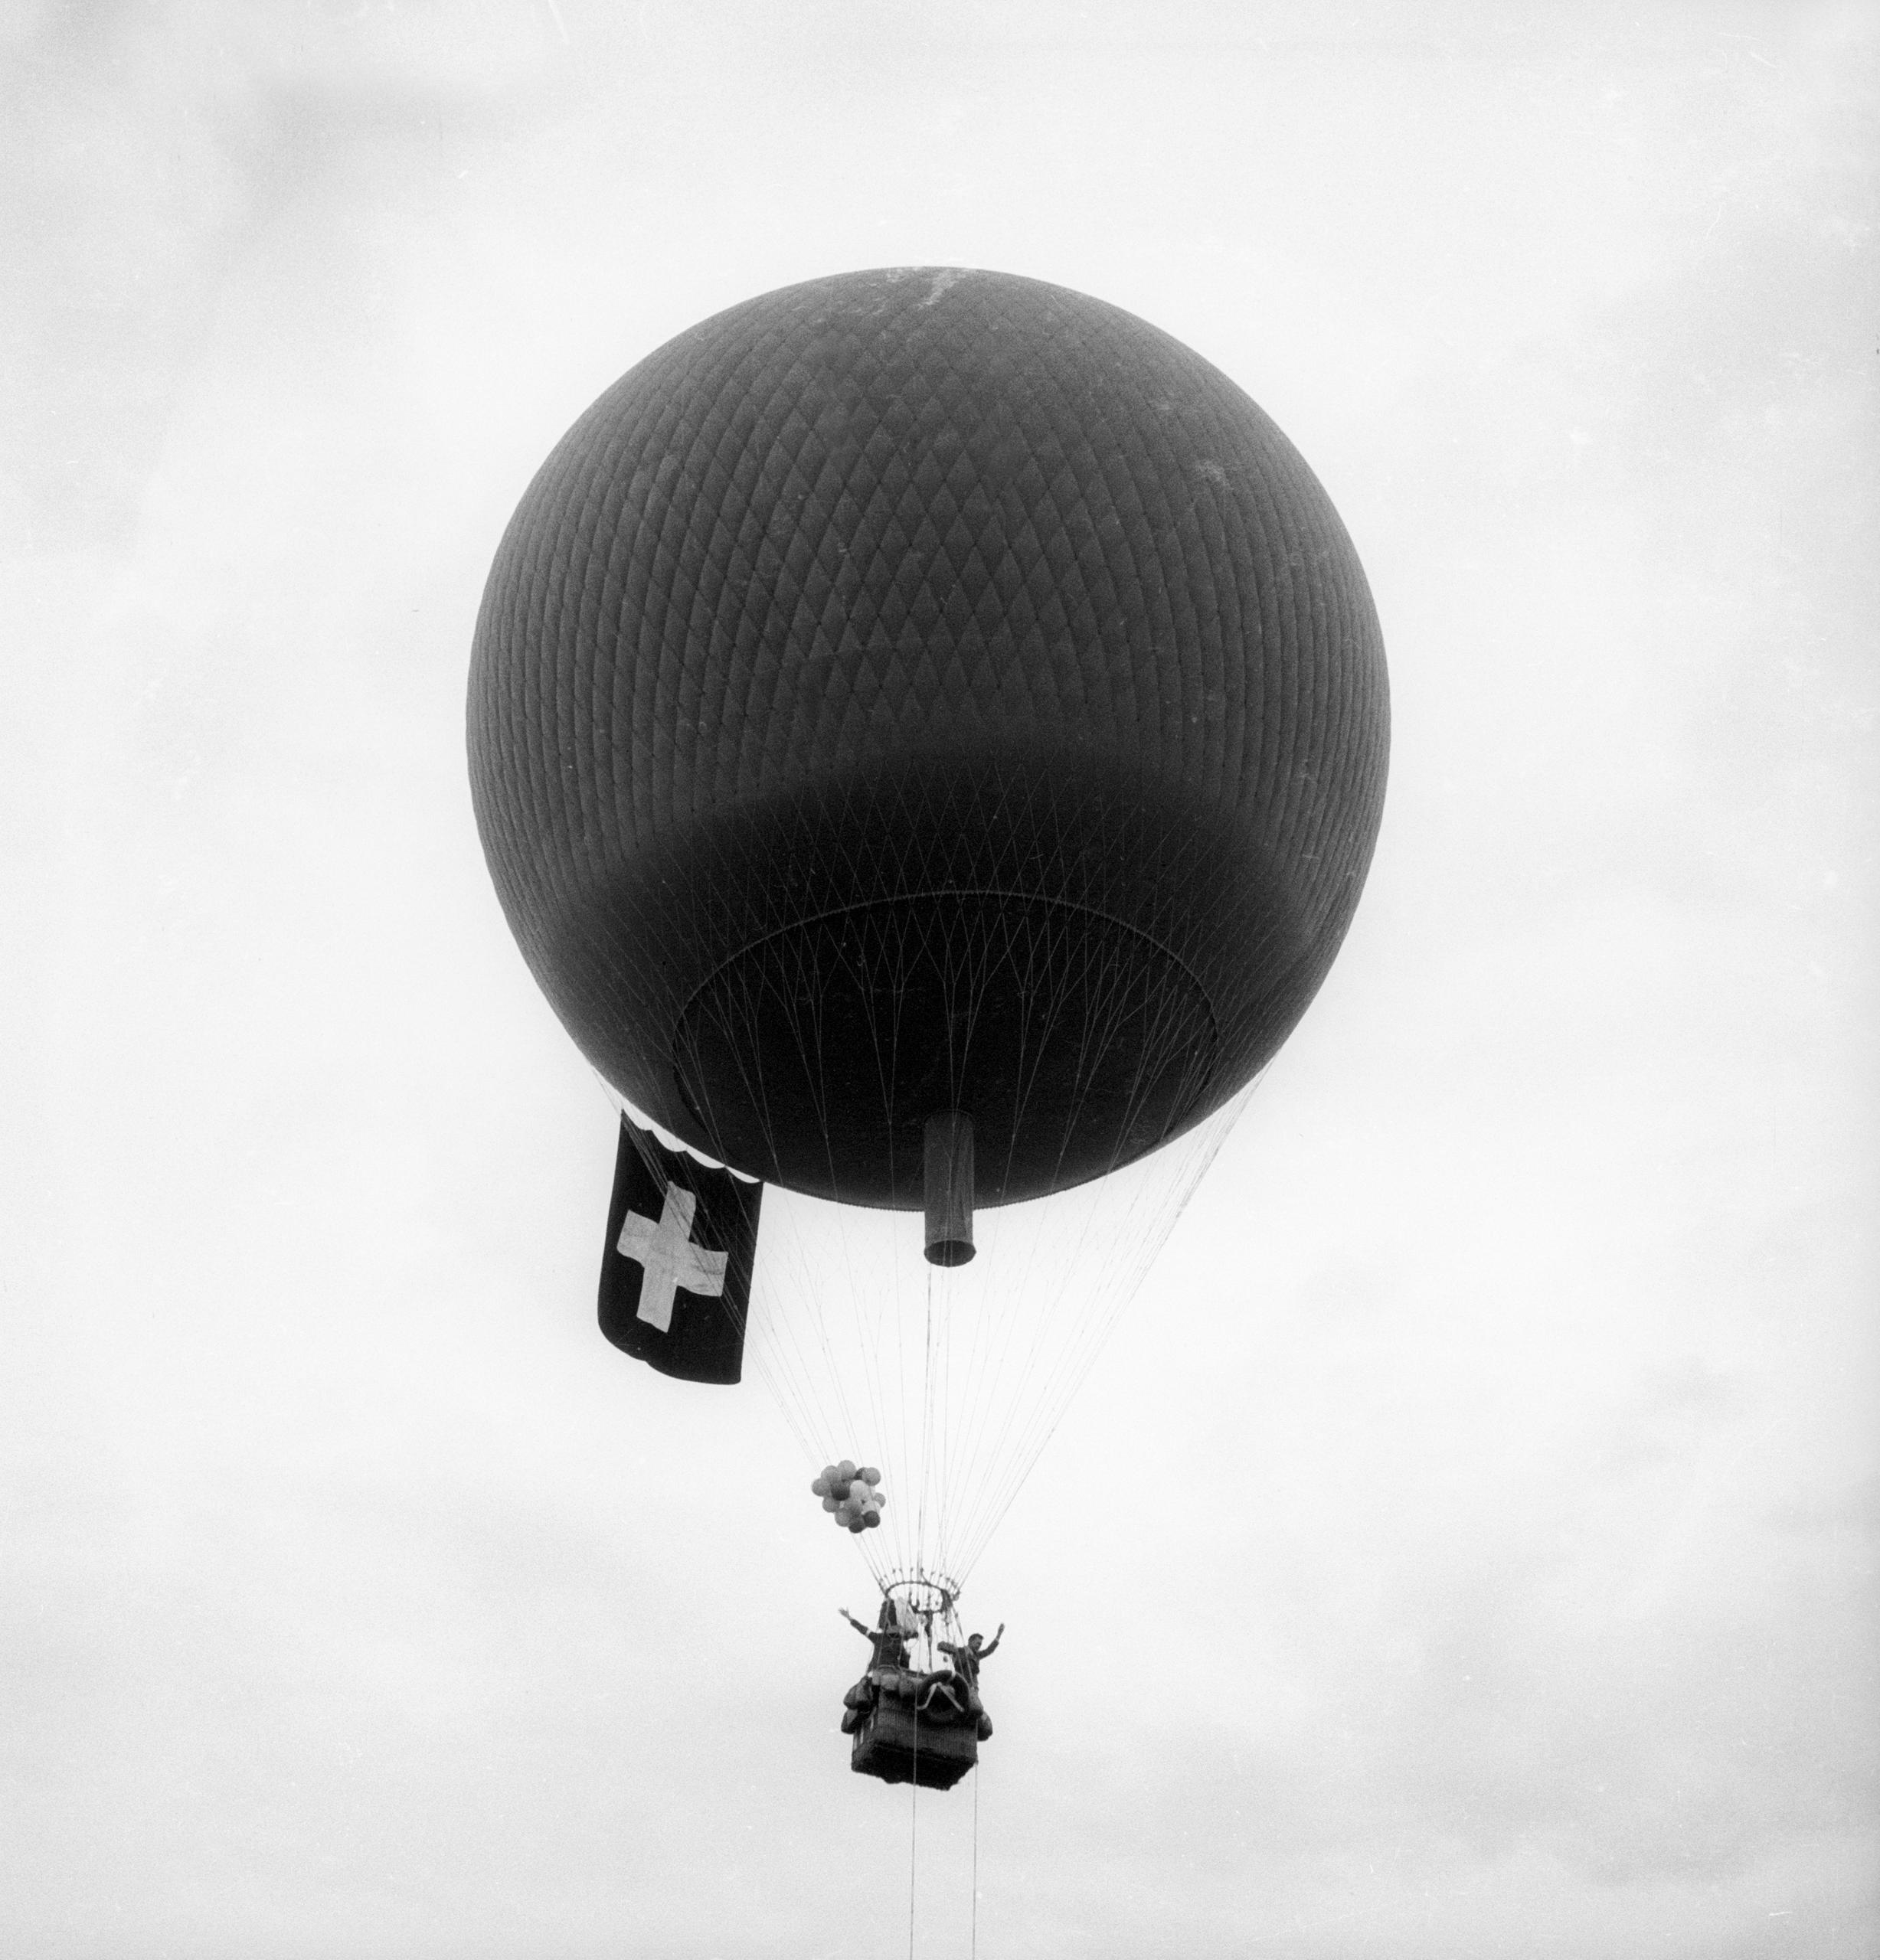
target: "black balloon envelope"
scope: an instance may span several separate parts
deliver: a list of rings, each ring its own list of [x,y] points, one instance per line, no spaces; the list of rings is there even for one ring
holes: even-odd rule
[[[1352,916],[1380,822],[1388,743],[1381,639],[1357,556],[1326,495],[1290,443],[1238,387],[1187,348],[1126,312],[1064,289],[1002,274],[919,269],[828,277],[750,300],[684,332],[631,370],[574,424],[530,485],[499,550],[479,617],[469,701],[472,786],[484,848],[508,918],[538,982],[582,1050],[624,1098],[698,1148],[770,1181],[853,1204],[919,1207],[930,1120],[963,1112],[978,1198],[996,1204],[1063,1189],[1133,1160],[1222,1106],[1272,1057],[1320,985]]]

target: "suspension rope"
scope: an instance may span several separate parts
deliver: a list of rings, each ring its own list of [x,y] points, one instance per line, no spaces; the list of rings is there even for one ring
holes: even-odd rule
[[[918,1214],[849,1208],[773,1187],[767,1197],[747,1347],[747,1366],[769,1390],[812,1470],[847,1457],[884,1466],[888,1503],[878,1534],[858,1534],[857,1551],[879,1585],[890,1572],[944,1573],[955,1589],[967,1579],[1244,1102],[1244,1093],[1146,1160],[1050,1197],[983,1210],[980,1259],[965,1269],[939,1270],[919,1259]],[[948,996],[957,1014],[947,1058],[955,1076],[963,1069],[993,965],[1012,965],[1041,1031],[1018,1059],[1018,1112],[1023,1113],[1047,1047],[1067,1044],[1072,1098],[1064,1119],[1067,1142],[1095,1087],[1101,1057],[1126,1041],[1137,1046],[1117,1128],[1118,1155],[1154,1085],[1182,1076],[1190,1031],[1182,1009],[1146,998],[1135,962],[1108,947],[1070,947],[1067,923],[1053,913],[1038,923],[1006,927],[1009,944],[974,949]],[[829,1060],[814,958],[803,955],[803,987],[789,988],[784,1021],[830,1145],[821,1091]],[[756,1038],[761,1002],[736,988],[715,1007],[734,1049]],[[873,1034],[885,1093],[894,1080],[899,1019],[887,1011]]]
[[[916,1886],[917,1873],[917,1805],[919,1783],[917,1775],[920,1732],[917,1695],[914,1709],[914,1776],[911,1780],[910,1896],[909,1911],[909,1960],[914,1960]]]
[[[973,1775],[973,1795],[972,1847],[971,1939],[969,1960],[976,1960],[976,1918],[979,1890],[977,1880],[978,1857],[979,1786],[984,1772],[983,1766],[976,1762]]]
[[[887,1466],[885,1532],[865,1535],[855,1549],[879,1585],[889,1572],[944,1572],[956,1586],[966,1578],[1018,1491],[1246,1098],[1244,1095],[1148,1163],[1047,1200],[986,1210],[980,1262],[955,1272],[918,1260],[917,1215],[848,1210],[780,1190],[771,1193],[746,1356],[750,1371],[770,1387],[810,1470],[849,1455]]]

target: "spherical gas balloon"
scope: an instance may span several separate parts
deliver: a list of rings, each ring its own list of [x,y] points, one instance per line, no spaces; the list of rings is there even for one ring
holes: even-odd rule
[[[1168,335],[1097,299],[1005,274],[929,270],[850,273],[755,298],[684,332],[631,370],[576,423],[528,488],[495,557],[477,626],[468,717],[474,805],[489,864],[515,936],[547,996],[590,1060],[625,1098],[694,1146],[756,1176],[846,1203],[920,1207],[925,1125],[949,1112],[970,1116],[979,1202],[996,1204],[1064,1189],[1136,1158],[1226,1104],[1273,1054],[1318,988],[1351,919],[1372,853],[1385,790],[1388,712],[1381,636],[1358,558],[1329,498],[1287,439],[1231,380]]]

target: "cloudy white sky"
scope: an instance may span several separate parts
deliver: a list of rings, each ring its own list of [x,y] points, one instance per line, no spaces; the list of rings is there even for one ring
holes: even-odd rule
[[[599,390],[669,334],[731,302],[803,276],[886,263],[978,264],[1058,280],[1146,315],[1241,381],[1301,447],[1338,502],[1368,567],[1392,659],[1396,745],[1383,842],[1352,937],[973,1580],[977,1617],[1011,1625],[986,1683],[999,1726],[978,1782],[979,1948],[985,1955],[1867,1960],[1880,1945],[1876,1787],[1876,15],[1826,0],[1535,6],[1047,0],[11,2],[0,15],[5,653],[0,1449],[0,1948],[42,1960],[874,1956],[907,1935],[907,1798],[849,1773],[835,1719],[861,1649],[831,1609],[866,1602],[852,1553],[805,1512],[796,1455],[762,1395],[682,1389],[616,1357],[591,1326],[613,1119],[510,946],[476,848],[462,756],[465,665],[483,572],[535,463]],[[920,1952],[968,1950],[973,1784],[920,1807]]]

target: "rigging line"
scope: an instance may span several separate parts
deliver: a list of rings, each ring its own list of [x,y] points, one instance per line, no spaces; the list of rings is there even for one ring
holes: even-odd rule
[[[999,1246],[1000,1263],[1006,1269],[1006,1285],[1000,1290],[1005,1302],[1035,1298],[1038,1290],[1034,1275],[1038,1254],[1038,1233],[1035,1229],[1008,1234],[1018,1242]],[[1036,1056],[1028,1058],[1034,1072],[1041,1065],[1046,1053],[1061,1037],[1061,990],[1046,984],[1034,984],[1035,1015],[1044,1024]],[[996,1349],[1001,1361],[1008,1354],[1022,1317],[1009,1312],[986,1318],[976,1330],[975,1355]],[[967,1405],[969,1451],[976,1453],[982,1435],[982,1423],[987,1412],[983,1398],[976,1398]],[[1022,1093],[1018,1111],[1015,1115],[1011,1148],[1015,1147],[1025,1099]],[[1038,956],[1038,948],[1027,943],[1028,978]]]
[[[1134,1289],[1218,1147],[1220,1125],[1204,1123],[1193,1133],[1139,1163],[1086,1187],[1101,1209],[1103,1223],[1122,1256],[1107,1267],[1097,1292],[1106,1308]],[[1101,1312],[1082,1317],[1084,1338],[1109,1317]]]
[[[927,1389],[927,1369],[933,1359],[933,1272],[927,1271],[927,1341],[921,1367],[921,1457],[914,1515],[914,1553],[917,1565],[927,1540],[927,1423],[924,1423],[927,1407],[924,1391]],[[920,1746],[920,1725],[916,1725],[916,1746]]]
[[[951,1370],[953,1323],[968,1283],[962,1275],[959,1285],[940,1287],[942,1324],[937,1361],[931,1319],[934,1289],[933,1270],[929,1266],[927,1289],[928,1323],[924,1409],[926,1481],[932,1485],[933,1497],[933,1546],[936,1563],[947,1566],[952,1497],[955,1490]],[[991,949],[982,947],[976,960],[968,959],[956,985],[950,960],[945,965],[950,1106],[960,1106],[960,1086],[977,1024],[989,995],[988,969],[996,956]]]
[[[1035,1331],[1015,1355],[1006,1341],[1000,1372],[1012,1392],[979,1410],[975,1451],[983,1469],[975,1488],[1002,1481],[1003,1468],[1015,1446],[1021,1455],[1032,1426],[1025,1412],[1036,1398],[1052,1399],[1063,1370],[1053,1355],[1067,1350],[1074,1356],[1081,1344],[1084,1323],[1120,1278],[1126,1285],[1130,1259],[1126,1236],[1117,1232],[1117,1214],[1106,1193],[1093,1213],[1090,1200],[1074,1200],[1063,1217],[1048,1222],[1041,1219],[1022,1288],[1029,1299],[1024,1318],[1032,1319]],[[1071,1259],[1058,1248],[1066,1240],[1096,1254],[1094,1260],[1083,1260],[1086,1289],[1094,1273],[1097,1302],[1081,1288],[1073,1298]],[[1038,1255],[1048,1243],[1054,1253],[1040,1272]]]
[[[941,1277],[946,1269],[929,1268],[928,1288],[930,1299],[938,1285],[940,1312],[937,1331],[930,1328],[929,1377],[927,1391],[928,1422],[933,1440],[929,1452],[932,1487],[932,1530],[935,1563],[944,1566],[948,1534],[949,1499],[950,1491],[947,1385],[953,1304],[950,1291]]]
[[[1023,1439],[1030,1452],[1015,1452],[1013,1462],[989,1494],[988,1514],[963,1563],[969,1568],[1013,1502],[1068,1409],[1069,1403],[1153,1261],[1252,1095],[1251,1083],[1210,1122],[1198,1126],[1196,1148],[1152,1209],[1153,1233],[1143,1250],[1134,1283],[1120,1289],[1108,1303],[1078,1360],[1078,1366],[1057,1385],[1060,1390],[1038,1409]]]
[[[918,1560],[920,1491],[917,1465],[912,1453],[907,1369],[908,1301],[900,1259],[890,1256],[887,1277],[892,1298],[894,1393],[894,1413],[897,1433],[897,1468],[904,1479],[905,1488],[894,1493],[892,1524],[897,1563],[911,1567]],[[885,1377],[881,1390],[882,1419],[884,1432],[888,1413]]]
[[[813,1369],[796,1317],[790,1309],[790,1302],[807,1293],[808,1269],[796,1237],[796,1221],[786,1207],[780,1214],[773,1205],[763,1285],[754,1289],[762,1304],[757,1348],[774,1393],[786,1408],[793,1411],[807,1433],[819,1427]],[[806,1447],[816,1448],[806,1433]]]
[[[988,1392],[973,1413],[973,1455],[979,1473],[973,1480],[976,1489],[1000,1457],[1015,1415],[1028,1398],[1041,1354],[1058,1339],[1068,1289],[1072,1220],[1081,1217],[1081,1205],[1061,1218],[1045,1200],[1027,1221],[1026,1241],[1012,1263],[1016,1269],[1000,1302],[1004,1310],[987,1330]]]
[[[832,1210],[826,1220],[841,1240],[846,1285],[844,1292],[854,1327],[852,1351],[858,1374],[857,1406],[852,1406],[833,1352],[829,1357],[831,1371],[836,1377],[842,1412],[849,1430],[841,1441],[862,1462],[885,1457],[887,1398],[883,1379],[884,1328],[889,1310],[868,1276],[857,1266],[859,1247],[857,1235],[848,1229],[843,1212]],[[858,1424],[858,1419],[869,1427],[866,1434]],[[875,1303],[872,1315],[867,1310],[871,1300]]]
[[[917,1700],[914,1717],[914,1761],[915,1773],[911,1782],[910,1893],[909,1915],[909,1958],[914,1960],[915,1948],[915,1909],[917,1867],[917,1811],[918,1785],[917,1773],[920,1734],[919,1715]]]
[[[1237,1113],[1231,1109],[1177,1144],[1152,1172],[1133,1167],[1120,1190],[1108,1178],[1088,1187],[1105,1222],[1115,1227],[1116,1250],[1081,1313],[1076,1313],[1063,1289],[1052,1303],[1064,1348],[1022,1399],[1030,1409],[1009,1411],[1009,1427],[979,1488],[960,1553],[963,1566],[975,1561],[997,1520],[1003,1515],[1143,1280]]]
[[[795,1386],[818,1431],[819,1461],[832,1463],[857,1446],[853,1411],[837,1361],[838,1351],[851,1345],[850,1330],[832,1325],[831,1316],[845,1295],[839,1267],[849,1266],[846,1243],[831,1243],[833,1214],[816,1203],[791,1195],[790,1225],[798,1226],[794,1207],[806,1205],[816,1207],[804,1223],[812,1228],[821,1251],[814,1265],[803,1234],[791,1230],[787,1283],[779,1289],[782,1307],[780,1346],[786,1346],[795,1361]],[[852,1347],[866,1354],[868,1329],[858,1324],[853,1331]]]
[[[825,1301],[847,1307],[846,1319],[853,1328],[859,1345],[864,1332],[862,1315],[864,1292],[855,1266],[855,1249],[850,1233],[845,1229],[838,1210],[834,1235],[838,1243],[846,1285],[832,1288],[827,1275],[820,1276],[820,1284],[812,1283],[829,1379],[835,1390],[836,1413],[847,1436],[854,1439],[852,1447],[862,1447],[856,1432],[858,1413],[851,1403],[848,1384],[836,1358],[838,1347],[832,1340],[830,1325],[824,1312]],[[847,1455],[846,1449],[838,1449],[838,1456]]]
[[[973,1374],[977,1377],[963,1413],[963,1483],[975,1489],[981,1480],[989,1452],[996,1460],[999,1440],[1009,1427],[1011,1401],[1021,1398],[1035,1363],[1037,1345],[1047,1337],[1057,1295],[1064,1288],[1061,1261],[1053,1262],[1056,1271],[1038,1272],[1041,1247],[1054,1222],[1047,1203],[1035,1200],[1015,1215],[996,1243],[989,1239],[988,1255],[999,1266],[998,1283],[985,1288],[983,1312],[973,1341]]]
[[[996,1212],[983,1214],[976,1230],[981,1240],[980,1256],[972,1266],[945,1271],[940,1283],[943,1302],[941,1419],[944,1450],[940,1469],[943,1482],[950,1491],[970,1465],[969,1442],[976,1400],[984,1393],[986,1379],[977,1364],[984,1341],[989,1296],[1006,1277],[1009,1231]],[[964,1364],[960,1383],[963,1400],[956,1395],[953,1377],[956,1358]],[[955,1351],[963,1341],[966,1352],[957,1357]]]
[[[843,1329],[831,1326],[830,1307],[846,1302],[858,1341],[861,1331],[857,1301],[861,1289],[857,1285],[852,1250],[847,1234],[839,1229],[835,1235],[847,1285],[833,1285],[829,1272],[805,1275],[814,1318],[814,1331],[823,1359],[822,1379],[833,1394],[826,1397],[826,1419],[831,1416],[840,1428],[835,1453],[839,1459],[846,1455],[848,1448],[860,1446],[854,1436],[858,1426],[845,1374],[837,1358]]]
[[[933,1268],[927,1269],[924,1291],[924,1317],[921,1418],[922,1448],[920,1478],[920,1508],[917,1536],[923,1551],[927,1545],[926,1521],[929,1491],[933,1481],[932,1465],[933,1413]]]
[[[891,1285],[875,1289],[875,1313],[862,1354],[862,1371],[868,1393],[868,1414],[875,1424],[875,1439],[866,1445],[857,1438],[858,1449],[872,1449],[888,1455],[889,1380],[886,1377],[886,1349],[891,1330],[896,1338],[896,1377],[900,1374],[900,1288]],[[876,1079],[888,1145],[888,1184],[894,1187],[894,1071],[900,1046],[900,1018],[904,1004],[901,991],[894,991],[888,1011],[888,1046],[882,1054],[882,1018],[871,991],[864,986],[862,994]],[[900,1540],[900,1521],[896,1514],[888,1529]],[[858,957],[867,969],[869,953],[864,950]],[[857,1315],[860,1318],[863,1302],[857,1297]],[[853,1285],[853,1263],[851,1259],[851,1289]]]
[[[1072,1037],[1077,1058],[1072,1074],[1075,1092],[1060,1150],[1059,1163],[1081,1116],[1084,1105],[1091,1089],[1097,1061],[1110,1047],[1117,1015],[1117,1004],[1126,990],[1114,974],[1100,965],[1096,973],[1085,975],[1091,991],[1090,1012]],[[1022,1376],[1028,1380],[1038,1365],[1044,1330],[1041,1325],[1035,1326],[1023,1363]],[[1009,1324],[1001,1344],[1001,1368],[1011,1348],[1013,1328]],[[1028,1292],[1032,1287],[1030,1266],[1036,1261],[1035,1240],[1024,1282]],[[1009,1426],[1001,1425],[1002,1436]]]
[[[909,1304],[898,1261],[893,1256],[892,1227],[888,1225],[890,1244],[885,1260],[878,1243],[867,1269],[866,1283],[877,1298],[878,1343],[866,1359],[870,1410],[894,1484],[886,1521],[900,1558],[917,1519],[917,1465],[914,1455],[909,1410]],[[885,1221],[871,1214],[858,1230],[866,1233],[880,1233]]]
[[[808,990],[809,1024],[806,1027],[800,1001],[786,998],[783,1003],[785,1021],[810,1089],[822,1135],[832,1189],[835,1183],[833,1160],[829,1148],[826,1110],[816,1092],[822,1080],[819,1064],[822,1047],[821,1005],[818,989]],[[827,1289],[812,1285],[808,1289],[812,1305],[812,1331],[819,1340],[828,1367],[826,1377],[834,1386],[835,1406],[834,1413],[847,1429],[853,1430],[853,1417],[839,1370],[835,1368],[826,1306]],[[759,1031],[757,1001],[747,988],[744,1028],[754,1052]],[[768,1114],[760,1083],[754,1086],[769,1141]]]
[[[926,1441],[924,1452],[924,1481],[927,1510],[923,1543],[936,1569],[943,1566],[946,1494],[943,1471],[943,1440],[939,1387],[944,1343],[944,1303],[943,1297],[940,1328],[936,1329],[933,1317],[934,1272],[930,1269],[927,1282],[928,1317],[927,1331],[927,1361],[923,1419]]]
[[[927,1410],[929,1362],[925,1350],[930,1326],[933,1269],[922,1259],[907,1259],[897,1245],[890,1265],[896,1285],[904,1469],[910,1485],[907,1514],[907,1559],[911,1570],[921,1569],[926,1557],[927,1507],[931,1494],[931,1480],[927,1460],[929,1442]]]
[[[1057,1364],[1048,1369],[1029,1416],[1021,1423],[1006,1461],[990,1479],[973,1522],[989,1535],[991,1524],[1005,1511],[1108,1339],[1120,1314],[1136,1293],[1211,1152],[1205,1145],[1213,1139],[1204,1137],[1198,1162],[1177,1163],[1166,1188],[1140,1194],[1128,1210],[1129,1228],[1124,1236],[1135,1242],[1130,1254],[1117,1260],[1107,1285],[1101,1285]],[[1146,1226],[1136,1223],[1137,1214],[1146,1214]]]
[[[819,1451],[826,1439],[817,1433],[826,1426],[814,1386],[814,1371],[790,1302],[807,1293],[807,1268],[797,1241],[794,1220],[786,1208],[773,1209],[761,1285],[754,1287],[757,1338],[752,1349],[757,1367],[790,1427],[799,1437],[806,1456]]]
[[[803,1341],[806,1333],[820,1331],[826,1356],[829,1345],[826,1331],[799,1325],[799,1316],[789,1309],[792,1299],[809,1301],[808,1312],[799,1318],[813,1322],[819,1314],[808,1262],[796,1230],[796,1221],[787,1209],[774,1220],[779,1230],[771,1242],[774,1251],[770,1262],[773,1276],[764,1289],[763,1340],[759,1351],[761,1372],[792,1426],[801,1434],[806,1454],[819,1453],[829,1439],[830,1412],[816,1388],[817,1370]]]
[[[1108,1256],[1081,1306],[1070,1301],[1068,1287],[1060,1284],[1052,1299],[1054,1354],[1040,1351],[1031,1361],[1041,1371],[1032,1406],[1048,1406],[1062,1391],[1066,1380],[1079,1377],[1094,1349],[1102,1345],[1117,1305],[1136,1290],[1160,1239],[1159,1205],[1145,1200],[1139,1187],[1133,1200],[1119,1191],[1106,1207],[1100,1232],[1091,1220],[1090,1236],[1106,1239]],[[1015,1446],[1022,1455],[1030,1425],[1021,1422]],[[1146,1231],[1138,1221],[1145,1210],[1151,1214]]]
[[[984,1309],[973,1330],[960,1445],[966,1459],[964,1481],[969,1486],[991,1426],[996,1426],[999,1381],[1010,1379],[1006,1366],[1034,1315],[1018,1305],[1051,1297],[1054,1274],[1039,1274],[1040,1255],[1051,1222],[1048,1200],[1033,1199],[994,1214],[997,1227],[988,1233],[987,1256],[999,1268],[999,1282],[983,1289]]]
[[[1054,1345],[1063,1336],[1064,1286],[1054,1274],[1037,1271],[1038,1246],[1048,1236],[1043,1220],[1034,1220],[1029,1259],[1021,1256],[1011,1262],[1018,1268],[1016,1285],[1002,1288],[988,1316],[1004,1322],[996,1340],[976,1342],[975,1367],[980,1370],[983,1392],[969,1402],[963,1439],[964,1464],[960,1514],[954,1521],[956,1541],[963,1549],[976,1538],[986,1488],[1003,1481],[1002,1464],[1015,1420],[1034,1390],[1039,1347]],[[1031,1336],[1014,1354],[1015,1323],[1031,1322]]]
[[[812,1433],[800,1418],[800,1414],[783,1394],[765,1357],[760,1356],[755,1359],[754,1372],[771,1396],[786,1426],[798,1444],[806,1463],[815,1462],[815,1447]]]
[[[976,1960],[976,1916],[979,1890],[977,1880],[978,1860],[979,1788],[983,1774],[983,1767],[976,1763],[973,1785],[971,1896],[971,1943],[969,1960]]]
[[[866,1452],[884,1447],[888,1406],[882,1364],[884,1334],[896,1303],[888,1289],[863,1289],[855,1285],[855,1261],[849,1257],[851,1305],[856,1319],[867,1403],[865,1413],[876,1424],[877,1435],[871,1442],[858,1436],[855,1446]],[[901,1001],[897,995],[889,1018],[889,1047],[884,1068],[882,1026],[873,994],[864,987],[865,1013],[885,1124],[890,1182],[893,1183],[894,1130],[892,1092],[895,1054],[898,1048]],[[870,962],[866,949],[858,954],[865,978]],[[845,968],[853,964],[845,951],[842,959]],[[874,1307],[871,1315],[864,1318],[870,1298]],[[843,1232],[845,1247],[852,1242],[852,1234]]]
[[[796,1281],[803,1263],[788,1194],[779,1194],[785,1200],[780,1207],[774,1200],[763,1220],[763,1249],[753,1285],[755,1350],[763,1358],[780,1400],[786,1398],[807,1418],[811,1403],[801,1335],[788,1302],[801,1290]]]
[[[986,1410],[991,1426],[975,1448],[985,1468],[976,1485],[999,1475],[996,1466],[1002,1462],[1015,1436],[1022,1441],[1031,1426],[1025,1412],[1037,1395],[1048,1392],[1054,1369],[1050,1359],[1068,1289],[1061,1271],[1041,1285],[1034,1282],[1028,1272],[1026,1288],[1044,1304],[1035,1315],[1029,1310],[1009,1317],[1014,1324],[1022,1319],[1031,1321],[1028,1338],[1018,1342],[1019,1353],[1013,1354],[1015,1325],[1001,1342],[997,1367],[999,1375],[1011,1385],[1002,1408]]]
[[[807,1203],[790,1195],[775,1221],[782,1231],[773,1241],[782,1297],[800,1301],[805,1310],[800,1317],[786,1311],[767,1330],[773,1338],[760,1370],[809,1455],[812,1446],[806,1429],[822,1432],[815,1442],[816,1463],[857,1446],[862,1439],[836,1432],[837,1421],[855,1415],[842,1380],[835,1379],[832,1331],[822,1303],[826,1295],[842,1290],[829,1284],[829,1267],[834,1263],[826,1250],[819,1278],[812,1274],[806,1246],[796,1230],[795,1209]],[[856,1351],[867,1360],[878,1346],[878,1337],[862,1321],[857,1325]],[[816,1334],[825,1366],[820,1369],[812,1367],[799,1337],[799,1328]],[[854,1246],[845,1233],[835,1253],[848,1270],[852,1292],[855,1292]],[[873,1546],[860,1548],[864,1562],[878,1580]],[[826,1225],[840,1215],[828,1207],[813,1206]]]
[[[930,1518],[931,1543],[935,1565],[950,1570],[948,1557],[951,1485],[950,1468],[948,1393],[953,1301],[944,1269],[929,1268],[928,1289],[933,1318],[930,1328],[927,1420],[932,1439],[928,1452],[930,1484],[932,1490]]]

